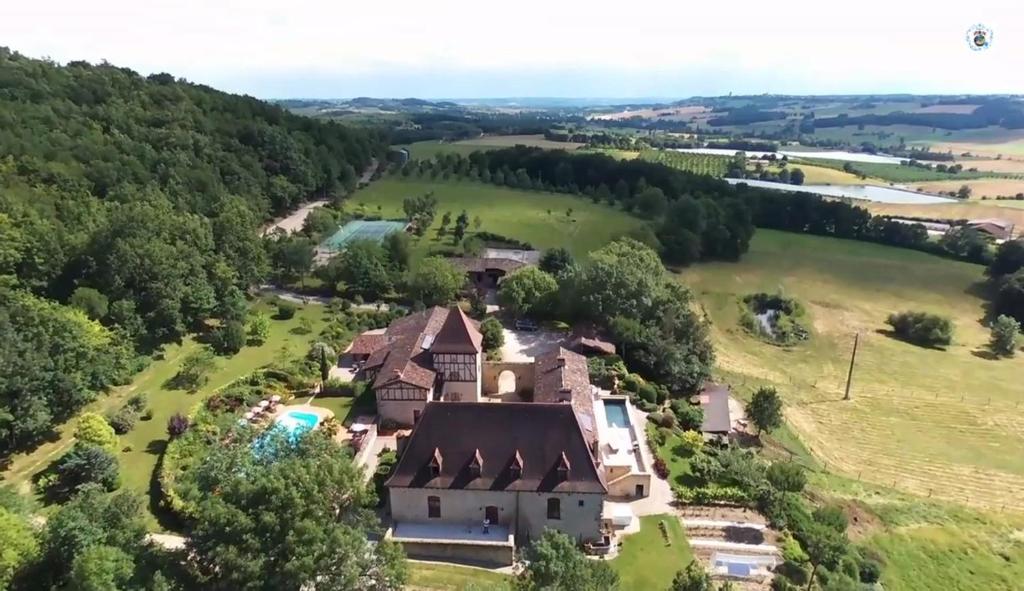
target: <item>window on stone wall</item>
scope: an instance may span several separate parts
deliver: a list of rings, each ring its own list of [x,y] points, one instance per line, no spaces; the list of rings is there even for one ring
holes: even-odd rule
[[[436,496],[428,496],[427,500],[428,508],[428,518],[441,518],[441,502],[440,497]]]
[[[556,498],[549,498],[547,501],[547,518],[551,520],[560,520],[560,499]]]

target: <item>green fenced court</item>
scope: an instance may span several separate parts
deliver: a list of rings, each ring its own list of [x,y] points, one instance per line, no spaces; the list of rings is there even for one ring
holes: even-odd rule
[[[337,252],[343,250],[346,244],[360,240],[369,240],[380,242],[388,235],[405,229],[407,223],[403,221],[380,221],[352,220],[340,228],[320,245],[321,249]]]

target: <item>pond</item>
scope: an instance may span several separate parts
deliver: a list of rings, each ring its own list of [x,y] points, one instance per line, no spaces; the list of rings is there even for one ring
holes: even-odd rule
[[[801,191],[832,197],[847,198],[894,204],[925,204],[952,203],[958,200],[923,193],[888,187],[865,185],[797,185],[753,179],[737,179],[725,178],[728,183],[735,184],[744,183],[752,187],[758,187],[792,192]]]
[[[755,156],[759,158],[774,154],[778,157],[784,155],[790,158],[820,159],[870,163],[891,164],[897,164],[906,159],[882,154],[872,154],[843,151],[811,151],[789,150],[780,150],[776,152],[752,151],[743,151],[748,157]],[[733,156],[738,150],[715,148],[687,148],[674,150],[679,152],[726,156]]]

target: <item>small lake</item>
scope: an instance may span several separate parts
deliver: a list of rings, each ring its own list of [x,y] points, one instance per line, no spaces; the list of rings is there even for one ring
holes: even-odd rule
[[[838,160],[844,161],[889,164],[899,164],[901,160],[907,160],[892,156],[879,154],[856,153],[845,151],[805,151],[782,150],[775,152],[744,151],[748,157],[753,156],[760,158],[773,154],[779,157],[783,155],[792,158]],[[704,154],[724,156],[733,156],[738,150],[714,148],[688,148],[673,150],[679,152]]]
[[[765,188],[793,192],[801,191],[830,197],[847,198],[894,204],[932,204],[957,202],[957,200],[934,195],[894,188],[866,185],[797,185],[752,179],[741,179],[725,178],[731,184],[745,183],[752,187]]]

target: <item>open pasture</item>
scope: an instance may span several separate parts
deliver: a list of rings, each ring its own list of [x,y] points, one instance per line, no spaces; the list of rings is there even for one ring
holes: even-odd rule
[[[862,481],[919,495],[990,508],[1018,506],[1024,495],[1024,397],[1019,376],[1024,375],[1024,355],[1010,360],[992,360],[987,351],[988,331],[981,322],[984,315],[983,268],[913,251],[866,243],[761,230],[755,236],[749,253],[738,263],[701,264],[685,271],[679,277],[695,291],[702,307],[712,319],[719,374],[745,397],[760,384],[776,385],[787,402],[786,419],[826,469]],[[738,297],[758,291],[781,292],[802,302],[808,311],[814,333],[807,343],[788,349],[769,345],[748,335],[739,325]],[[924,349],[887,336],[886,315],[908,309],[940,313],[953,319],[956,332],[949,350]],[[850,402],[841,400],[855,332],[861,334]]]

